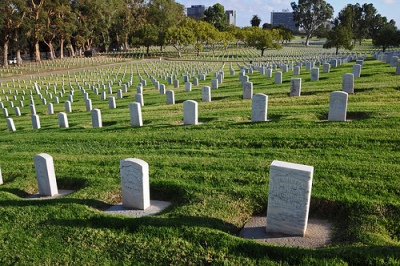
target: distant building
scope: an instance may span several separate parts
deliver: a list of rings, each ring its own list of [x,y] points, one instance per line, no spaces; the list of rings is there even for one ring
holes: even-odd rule
[[[227,10],[226,9],[225,14],[227,14],[228,18],[228,24],[231,25],[236,26],[236,10]]]
[[[281,25],[293,31],[298,31],[299,29],[300,28],[295,25],[296,24],[294,20],[293,19],[293,13],[288,10],[284,10],[281,12],[271,12],[271,22],[272,26],[276,27]]]
[[[187,17],[189,17],[198,20],[202,19],[204,15],[204,13],[206,9],[204,5],[193,5],[190,7],[186,8],[186,13]]]
[[[191,7],[187,7],[186,10],[186,16],[197,20],[203,19],[206,8],[204,5],[192,5]],[[228,19],[228,24],[231,25],[236,26],[236,11],[234,10],[226,10],[225,13],[227,15]]]

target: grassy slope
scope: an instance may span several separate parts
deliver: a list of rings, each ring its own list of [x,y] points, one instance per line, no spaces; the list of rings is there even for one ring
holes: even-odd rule
[[[4,122],[0,123],[0,163],[5,184],[0,187],[0,263],[5,264],[116,264],[207,264],[322,264],[370,264],[399,263],[400,182],[399,123],[400,80],[394,73],[394,68],[375,60],[367,60],[363,68],[362,78],[355,81],[356,93],[349,96],[348,118],[353,121],[342,123],[326,122],[330,91],[341,90],[341,74],[351,72],[352,63],[333,69],[330,74],[321,73],[319,82],[310,82],[310,73],[302,69],[302,98],[288,97],[291,73],[284,73],[284,82],[279,86],[255,72],[249,78],[254,84],[254,93],[264,93],[269,96],[268,123],[249,123],[251,112],[251,100],[242,100],[242,92],[237,76],[231,78],[225,65],[226,77],[219,89],[212,91],[213,103],[201,103],[201,86],[211,84],[210,77],[189,93],[182,87],[175,90],[176,105],[165,106],[165,97],[154,90],[152,85],[145,86],[143,114],[144,128],[130,128],[128,104],[134,100],[134,86],[124,98],[117,100],[117,110],[112,110],[90,91],[94,107],[102,110],[104,128],[92,129],[90,114],[84,111],[83,96],[76,90],[73,105],[74,112],[68,115],[71,129],[59,129],[56,115],[46,115],[47,109],[36,100],[36,107],[41,119],[42,130],[32,130],[28,107],[23,107],[23,117],[15,117],[13,110],[8,109],[16,124],[17,132],[9,133]],[[235,236],[253,213],[266,213],[269,165],[274,159],[311,165],[315,167],[310,216],[331,219],[335,224],[334,244],[330,247],[316,251],[263,245]],[[106,215],[101,210],[120,201],[119,161],[131,157],[141,158],[150,164],[151,199],[170,200],[175,204],[164,213],[155,217],[135,219]],[[23,197],[37,192],[33,156],[43,152],[53,155],[59,188],[77,189],[76,194],[50,201],[26,201]],[[182,102],[188,99],[199,101],[199,120],[205,124],[195,126],[178,126],[183,121]],[[56,113],[64,110],[61,104],[54,107]],[[188,68],[199,63],[184,63]],[[169,63],[169,68],[183,63]],[[118,68],[107,68],[115,74]],[[214,70],[221,66],[215,62]],[[139,81],[135,74],[134,84]]]

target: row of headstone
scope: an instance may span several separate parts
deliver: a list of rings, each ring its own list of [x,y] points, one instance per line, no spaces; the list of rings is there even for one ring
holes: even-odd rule
[[[140,159],[131,158],[120,161],[121,190],[122,196],[122,204],[124,208],[144,210],[150,206],[150,194],[149,171],[148,163]],[[59,193],[54,166],[53,158],[48,154],[42,153],[34,156],[34,162],[39,193],[40,196],[49,197],[54,197]],[[3,183],[0,170],[0,184]]]

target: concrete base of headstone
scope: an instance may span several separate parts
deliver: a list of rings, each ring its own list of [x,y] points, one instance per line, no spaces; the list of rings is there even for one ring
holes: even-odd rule
[[[76,192],[74,190],[70,190],[58,189],[58,193],[52,196],[44,196],[38,193],[36,194],[30,195],[25,199],[53,199],[65,196],[74,193],[72,192]]]
[[[247,239],[251,239],[263,243],[281,246],[286,246],[306,248],[310,248],[312,249],[325,247],[331,244],[332,234],[332,223],[327,220],[315,219],[309,219],[308,222],[307,230],[304,237],[298,236],[293,236],[276,233],[270,233],[265,231],[266,217],[264,216],[253,216],[245,225],[239,234],[239,236]]]
[[[124,208],[121,203],[113,206],[108,209],[105,210],[105,212],[111,214],[127,216],[134,217],[140,217],[149,216],[157,214],[161,212],[171,205],[171,203],[169,202],[164,201],[150,200],[150,207],[149,207],[144,210],[135,210]]]

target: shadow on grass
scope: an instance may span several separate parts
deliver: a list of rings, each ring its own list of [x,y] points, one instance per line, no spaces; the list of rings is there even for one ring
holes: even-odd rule
[[[368,119],[372,116],[369,113],[365,112],[347,112],[346,119],[347,120],[361,120]],[[320,121],[324,121],[328,122],[328,113],[321,113],[317,115],[317,116]]]

